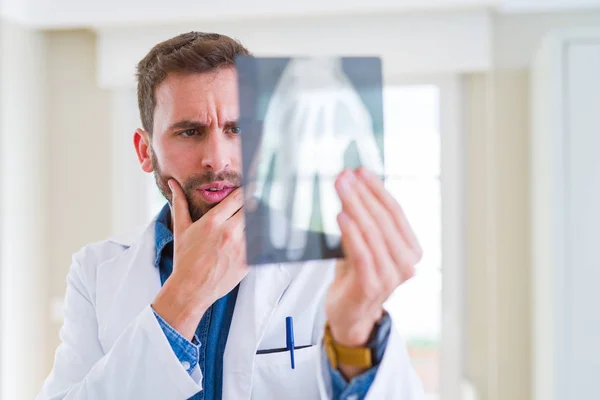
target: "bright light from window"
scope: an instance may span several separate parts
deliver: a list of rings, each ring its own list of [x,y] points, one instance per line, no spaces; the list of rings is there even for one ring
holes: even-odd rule
[[[407,343],[415,367],[424,384],[427,393],[432,399],[437,397],[439,390],[442,279],[441,270],[441,232],[442,226],[441,211],[440,157],[439,110],[439,88],[432,85],[396,86],[384,88],[384,110],[385,128],[384,145],[385,149],[386,187],[402,206],[424,249],[424,258],[417,268],[416,276],[397,290],[388,301],[386,306]]]

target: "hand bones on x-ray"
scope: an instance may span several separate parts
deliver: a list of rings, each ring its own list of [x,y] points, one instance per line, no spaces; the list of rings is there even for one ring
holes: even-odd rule
[[[311,220],[315,177],[318,177],[322,223],[327,245],[333,249],[339,245],[340,233],[336,217],[342,206],[333,183],[344,167],[344,155],[349,146],[355,141],[362,165],[379,175],[383,175],[383,166],[380,152],[375,138],[371,116],[344,72],[339,58],[291,59],[280,79],[269,102],[264,121],[262,139],[253,162],[256,175],[249,195],[264,202],[270,209],[270,239],[275,249],[286,249],[286,257],[291,261],[298,260],[304,253]],[[269,198],[264,198],[263,194],[273,157],[275,158]]]

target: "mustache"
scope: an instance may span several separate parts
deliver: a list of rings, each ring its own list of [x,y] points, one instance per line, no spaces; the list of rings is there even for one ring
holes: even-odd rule
[[[237,187],[241,186],[242,182],[242,177],[240,173],[233,171],[222,171],[218,172],[208,171],[203,174],[195,175],[187,179],[183,186],[183,190],[187,192],[195,189],[203,185],[211,183],[217,181],[224,181],[229,183],[233,186]]]

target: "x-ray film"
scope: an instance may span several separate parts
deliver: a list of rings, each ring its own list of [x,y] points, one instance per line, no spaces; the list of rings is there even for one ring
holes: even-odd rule
[[[383,118],[381,61],[377,58],[338,57],[299,58],[260,58],[243,56],[236,60],[239,83],[240,112],[246,228],[247,264],[254,265],[343,257],[337,216],[341,209],[341,203],[334,185],[335,179],[345,167],[354,168],[362,165],[383,178]]]

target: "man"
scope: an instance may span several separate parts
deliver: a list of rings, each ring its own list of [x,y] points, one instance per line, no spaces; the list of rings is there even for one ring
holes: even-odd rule
[[[221,35],[190,32],[156,45],[138,65],[138,99],[143,128],[134,133],[134,143],[142,169],[155,175],[157,185],[169,203],[144,232],[114,238],[85,247],[73,257],[65,300],[64,323],[53,369],[37,399],[231,399],[390,398],[410,400],[422,397],[422,388],[412,369],[405,349],[382,305],[394,290],[412,276],[422,251],[401,209],[377,178],[364,169],[343,172],[334,183],[344,208],[338,217],[345,260],[248,267],[245,262],[244,232],[245,228],[242,205],[240,135],[236,122],[239,115],[234,57],[249,53],[240,43]],[[295,365],[291,367],[291,352],[286,350],[286,316],[294,317]]]

